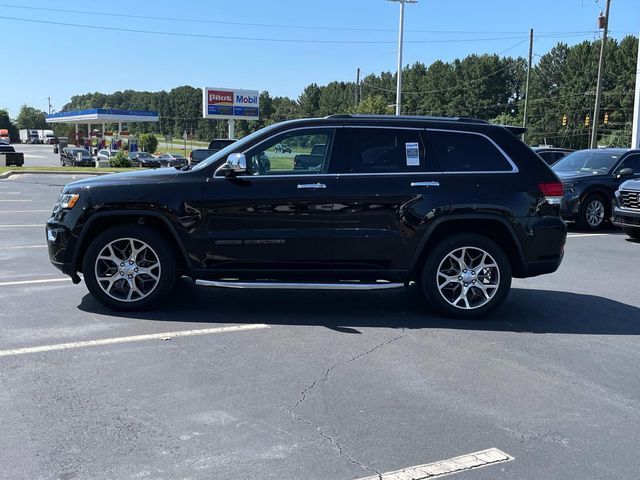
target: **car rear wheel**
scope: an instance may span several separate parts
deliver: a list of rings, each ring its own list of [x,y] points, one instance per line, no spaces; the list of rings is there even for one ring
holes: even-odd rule
[[[146,227],[135,225],[122,225],[107,230],[101,234],[89,245],[83,260],[83,271],[85,283],[94,297],[104,305],[115,310],[131,310],[150,307],[167,297],[174,285],[176,274],[175,258],[168,243],[159,232]]]
[[[493,241],[483,236],[475,234],[458,234],[450,237],[442,241],[429,253],[422,272],[421,283],[423,293],[431,305],[440,312],[451,317],[466,319],[472,319],[484,316],[494,310],[503,303],[510,289],[512,275],[510,262],[501,248]]]
[[[597,194],[593,194],[588,196],[582,201],[577,221],[578,226],[583,229],[590,230],[598,230],[602,228],[610,210],[605,198],[601,195]]]
[[[626,235],[633,239],[640,240],[640,228],[626,227],[624,227],[623,230]]]

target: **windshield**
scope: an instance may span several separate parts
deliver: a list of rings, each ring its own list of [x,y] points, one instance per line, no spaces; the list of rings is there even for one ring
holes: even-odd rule
[[[250,134],[240,140],[229,145],[200,162],[195,165],[191,170],[198,170],[203,169],[223,158],[236,151],[241,151],[255,139],[265,134],[278,127],[278,123],[267,127],[266,127]]]
[[[90,156],[89,151],[88,151],[85,149],[72,149],[74,150],[70,150],[70,154],[75,157],[79,153],[81,153],[83,157],[88,157]]]
[[[620,154],[608,152],[586,150],[572,153],[566,156],[553,165],[552,168],[555,172],[570,172],[581,173],[604,174],[608,173],[620,157]]]
[[[151,154],[144,152],[139,152],[138,154],[137,152],[137,157],[140,158],[153,158]]]

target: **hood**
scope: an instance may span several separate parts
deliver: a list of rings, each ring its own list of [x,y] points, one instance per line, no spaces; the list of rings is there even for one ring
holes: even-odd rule
[[[640,191],[640,180],[627,180],[621,184],[619,188],[622,190],[622,189],[627,190]]]
[[[554,171],[554,172],[562,182],[574,182],[587,180],[597,178],[601,178],[604,174],[595,174],[587,172],[583,173],[574,172],[566,171]]]
[[[140,170],[128,172],[124,172],[98,176],[75,181],[67,185],[64,189],[79,189],[87,187],[91,187],[112,185],[116,186],[156,183],[163,183],[169,181],[181,172],[173,168],[164,168],[153,170]]]

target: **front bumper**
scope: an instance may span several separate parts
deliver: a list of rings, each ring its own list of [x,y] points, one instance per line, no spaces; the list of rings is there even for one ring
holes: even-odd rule
[[[79,278],[74,264],[72,255],[75,238],[69,230],[65,226],[54,223],[49,219],[46,224],[45,231],[50,262],[57,268],[65,274],[71,276],[74,282]]]
[[[578,215],[580,207],[580,197],[574,193],[570,190],[566,190],[564,195],[561,201],[560,210],[560,214],[564,220],[575,220]]]
[[[626,227],[633,227],[640,228],[640,210],[630,209],[623,208],[615,205],[613,213],[612,222],[615,226]]]

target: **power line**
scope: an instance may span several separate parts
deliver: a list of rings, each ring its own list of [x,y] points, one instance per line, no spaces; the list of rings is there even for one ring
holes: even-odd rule
[[[320,25],[301,25],[256,23],[215,20],[178,17],[153,16],[147,15],[125,14],[99,11],[100,17],[108,16],[112,17],[138,19],[181,22],[190,23],[211,24],[237,26],[298,29],[313,30],[340,31],[358,31],[381,32],[396,32],[392,29],[355,27],[318,26]],[[0,7],[36,11],[95,16],[97,12],[93,11],[26,6],[0,3]],[[518,31],[475,31],[453,30],[407,30],[407,32],[417,33],[460,34],[518,34],[522,32]],[[555,32],[543,32],[551,35],[569,33],[592,33],[590,32]]]
[[[395,41],[371,40],[337,40],[286,38],[245,37],[235,36],[202,34],[194,33],[158,31],[99,25],[77,24],[73,23],[5,16],[0,16],[0,19],[42,24],[98,30],[103,30],[121,32],[191,38],[204,38],[224,40],[269,42],[282,43],[333,44],[395,44]],[[527,38],[524,35],[507,37],[464,38],[454,39],[410,40],[404,42],[410,44],[434,44],[497,41]],[[584,32],[570,33],[563,34],[550,34],[547,36],[559,38],[570,36],[583,36]]]

